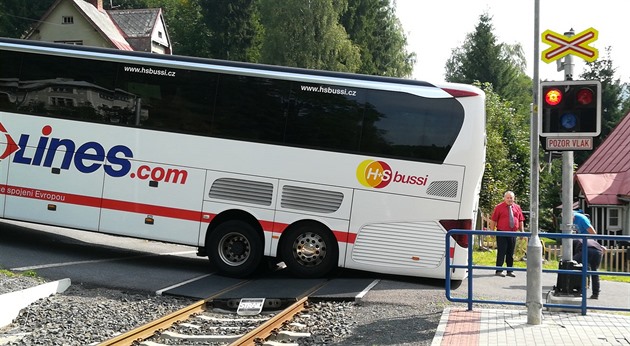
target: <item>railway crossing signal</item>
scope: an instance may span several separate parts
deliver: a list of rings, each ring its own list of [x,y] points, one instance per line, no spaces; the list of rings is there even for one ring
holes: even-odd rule
[[[542,52],[542,59],[546,64],[570,54],[576,55],[589,62],[595,61],[598,57],[598,49],[597,49],[588,45],[598,39],[598,31],[592,27],[573,36],[568,36],[560,34],[550,30],[546,30],[542,35],[542,41],[551,47]]]
[[[601,130],[601,83],[597,81],[551,81],[549,82],[541,82],[539,97],[539,111],[540,136],[547,137],[591,138],[599,135]]]

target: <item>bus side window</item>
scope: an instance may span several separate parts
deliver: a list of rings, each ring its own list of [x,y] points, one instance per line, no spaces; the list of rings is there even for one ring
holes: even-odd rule
[[[365,93],[362,89],[294,82],[292,90],[292,96],[287,121],[285,143],[290,145],[347,152],[355,152],[359,150],[359,141],[363,124],[364,102]]]
[[[0,51],[0,110],[5,111],[16,111],[19,101],[19,72],[21,69],[23,53],[20,53],[8,51]]]
[[[210,127],[208,119],[211,117],[217,80],[217,75],[212,73],[189,70],[127,64],[119,64],[119,77],[116,84],[116,88],[133,99],[133,107],[129,108],[133,113],[132,117],[133,121],[126,121],[125,125],[132,125],[159,130],[205,135],[209,133]]]
[[[370,153],[379,154],[392,157],[406,158],[419,161],[436,162],[443,162],[457,137],[462,126],[464,117],[464,110],[460,103],[452,98],[426,98],[406,93],[386,91],[370,91],[366,108],[366,119],[362,137],[361,150]]]
[[[290,82],[268,78],[241,76],[222,74],[219,78],[211,135],[224,138],[240,139],[248,141],[272,143],[281,143],[285,124],[284,110],[290,87]]]
[[[103,108],[114,103],[116,91],[114,87],[114,81],[116,77],[115,63],[57,56],[46,56],[46,64],[42,64],[42,58],[37,54],[24,54],[19,78],[20,82],[18,93],[21,97],[16,110],[21,113],[52,117],[67,118],[84,121],[97,122],[106,122],[105,115]]]

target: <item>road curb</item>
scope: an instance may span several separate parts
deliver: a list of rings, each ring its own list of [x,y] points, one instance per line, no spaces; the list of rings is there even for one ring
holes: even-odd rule
[[[68,278],[56,281],[50,282],[19,291],[7,293],[0,295],[0,305],[2,308],[0,311],[0,328],[4,327],[11,323],[21,310],[39,299],[44,298],[57,293],[63,293],[70,285],[72,281]]]

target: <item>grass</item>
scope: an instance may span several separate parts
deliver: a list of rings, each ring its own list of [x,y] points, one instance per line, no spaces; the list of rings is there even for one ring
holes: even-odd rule
[[[491,251],[473,251],[473,261],[475,265],[490,266],[496,266],[496,249]],[[558,269],[558,261],[543,261],[543,269]],[[526,261],[516,260],[515,258],[513,265],[518,268],[526,268],[527,265]],[[517,256],[514,257],[517,258]]]
[[[21,276],[25,276],[30,277],[37,278],[39,277],[37,273],[35,271],[29,270],[19,273],[15,273],[5,269],[0,269],[0,274],[4,275],[8,277]]]
[[[496,249],[491,251],[473,251],[473,262],[475,265],[486,266],[496,266]],[[622,282],[630,283],[630,276],[618,276],[600,275],[601,280],[611,281]],[[526,268],[528,264],[524,261],[516,260],[516,258],[522,258],[525,253],[524,251],[521,251],[517,248],[513,265],[518,268]],[[543,261],[543,269],[558,269],[559,265],[557,260],[551,260],[547,261]]]

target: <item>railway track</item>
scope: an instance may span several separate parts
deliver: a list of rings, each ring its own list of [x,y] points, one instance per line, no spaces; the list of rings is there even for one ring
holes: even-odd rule
[[[200,280],[170,287],[154,297],[145,293],[131,293],[97,288],[85,289],[77,287],[66,294],[54,295],[31,304],[20,312],[6,329],[0,330],[0,344],[10,339],[16,345],[49,344],[80,345],[157,345],[222,345],[231,344],[244,337],[238,344],[255,344],[279,338],[299,339],[301,345],[334,344],[350,335],[353,326],[352,315],[356,303],[376,282],[371,279],[359,278],[299,279],[279,277],[263,277],[246,280],[232,280],[216,276],[204,281]],[[257,306],[263,310],[245,308],[257,299],[248,297],[267,297]],[[303,300],[302,307],[293,306],[297,311],[287,307]],[[296,316],[292,324],[286,323],[291,319],[291,315]],[[308,308],[308,314],[297,312]],[[253,316],[242,316],[248,312]]]
[[[289,322],[298,314],[308,309],[308,297],[303,297],[285,309],[277,313],[264,314],[256,317],[236,315],[236,313],[212,312],[212,303],[203,299],[177,311],[99,344],[103,346],[146,345],[150,346],[159,345],[183,345],[200,344],[223,345],[261,345],[266,341],[273,341],[273,339],[291,340],[309,335],[296,331],[299,325],[290,326]]]
[[[273,312],[264,312],[255,316],[244,316],[230,310],[216,308],[226,306],[224,302],[216,304],[214,299],[229,291],[240,287],[248,282],[243,282],[207,298],[196,302],[179,310],[103,342],[98,346],[114,346],[145,345],[150,346],[169,345],[262,345],[266,342],[273,344],[274,340],[281,340],[285,344],[298,338],[310,335],[300,331],[301,324],[290,324],[295,316],[307,310],[309,306],[308,295],[320,288],[321,284],[313,287],[301,297],[297,297],[295,302],[282,310]],[[277,307],[281,306],[281,302],[277,300],[270,300],[265,306]],[[234,305],[231,301],[227,306]]]

